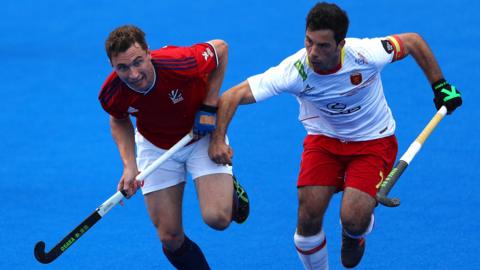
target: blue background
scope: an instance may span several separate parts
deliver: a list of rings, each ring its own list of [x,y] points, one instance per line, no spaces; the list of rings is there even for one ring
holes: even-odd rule
[[[138,1],[36,1],[4,1],[0,13],[0,63],[2,108],[0,115],[0,187],[2,191],[0,210],[0,269],[172,269],[161,251],[161,245],[146,213],[142,196],[138,194],[121,207],[115,208],[63,255],[50,265],[41,265],[33,258],[33,245],[40,240],[45,240],[48,250],[114,192],[122,170],[121,162],[109,131],[108,116],[101,108],[97,100],[99,88],[111,70],[102,44],[111,29],[124,24],[136,24],[145,30],[151,49],[169,45],[187,45],[216,38],[227,40],[230,49],[228,69],[222,89],[226,90],[250,76],[261,72],[303,47],[305,16],[315,1]],[[358,269],[475,269],[480,263],[478,253],[480,236],[478,210],[480,203],[477,166],[480,162],[478,111],[476,105],[480,97],[476,88],[479,72],[480,20],[477,11],[480,6],[478,1],[406,1],[336,1],[349,14],[351,25],[348,37],[373,37],[405,32],[418,32],[427,40],[438,60],[446,77],[462,91],[465,104],[452,115],[443,120],[391,193],[402,198],[402,205],[394,209],[378,207],[376,228],[368,238],[366,253]],[[240,107],[229,129],[231,143],[235,150],[235,172],[248,191],[251,201],[251,216],[244,225],[233,224],[225,232],[216,232],[202,223],[192,183],[187,184],[184,206],[184,223],[187,234],[201,246],[213,269],[302,269],[293,244],[293,235],[296,224],[296,180],[305,132],[297,119],[298,106],[293,97],[284,95],[257,104]],[[435,113],[430,86],[412,57],[388,66],[382,74],[387,98],[396,118],[400,156]],[[341,269],[340,256],[339,195],[332,202],[325,218],[331,269]]]

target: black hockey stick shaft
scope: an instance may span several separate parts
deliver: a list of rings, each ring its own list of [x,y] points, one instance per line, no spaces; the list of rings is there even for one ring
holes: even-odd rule
[[[97,222],[124,198],[128,195],[123,191],[118,191],[101,205],[89,216],[72,231],[52,248],[49,252],[45,252],[45,244],[42,240],[36,244],[34,250],[34,257],[41,263],[46,264],[50,263],[60,256],[64,252],[93,226]],[[191,132],[186,135],[178,142],[163,154],[136,177],[137,180],[143,180],[159,166],[180,149],[189,143],[193,137],[193,133]]]
[[[382,205],[390,207],[395,207],[400,205],[400,199],[396,198],[387,198],[388,194],[391,190],[402,174],[411,162],[415,156],[420,150],[426,140],[446,114],[447,110],[445,106],[442,106],[437,112],[420,134],[415,140],[409,147],[392,170],[387,177],[381,184],[378,192],[377,193],[377,201],[381,203]]]
[[[97,209],[73,230],[64,238],[59,242],[47,253],[45,251],[45,242],[41,241],[36,244],[34,250],[34,254],[36,259],[43,264],[47,264],[52,262],[64,252],[84,234],[97,222],[102,218]]]

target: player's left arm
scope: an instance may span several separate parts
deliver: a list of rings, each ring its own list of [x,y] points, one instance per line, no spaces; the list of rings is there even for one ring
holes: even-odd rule
[[[207,42],[214,47],[214,53],[216,58],[217,64],[216,68],[209,74],[207,85],[207,94],[204,101],[196,115],[193,130],[195,135],[203,136],[212,132],[215,130],[217,105],[219,98],[219,91],[223,81],[228,61],[228,47],[226,42],[222,40],[212,40]]]
[[[388,39],[392,44],[395,49],[395,53],[394,60],[398,60],[412,54],[412,56],[423,71],[430,83],[431,83],[434,94],[434,101],[437,111],[442,105],[446,106],[448,113],[452,113],[457,107],[461,106],[462,102],[461,94],[456,88],[456,87],[448,83],[445,79],[438,63],[432,51],[422,37],[416,33],[405,33],[389,36]]]

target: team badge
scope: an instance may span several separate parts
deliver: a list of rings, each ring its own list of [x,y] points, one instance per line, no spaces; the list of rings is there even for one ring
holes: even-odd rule
[[[350,80],[353,85],[359,85],[362,81],[362,74],[359,72],[355,72],[350,75]]]
[[[177,104],[179,102],[183,101],[184,99],[182,95],[182,94],[179,89],[173,89],[175,90],[170,90],[172,91],[168,94],[173,104]]]
[[[389,54],[390,54],[394,51],[394,47],[393,46],[389,40],[382,40],[381,42],[385,51]]]

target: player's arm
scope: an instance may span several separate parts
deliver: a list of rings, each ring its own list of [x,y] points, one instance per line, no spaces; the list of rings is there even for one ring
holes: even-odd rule
[[[219,164],[232,164],[233,151],[225,142],[225,138],[228,126],[239,104],[246,104],[255,103],[256,101],[253,95],[248,81],[244,81],[225,92],[221,97],[218,104],[217,121],[217,126],[214,132],[213,131],[209,151],[209,157],[215,162]]]
[[[124,170],[121,178],[118,185],[117,189],[120,190],[122,189],[126,191],[129,196],[134,194],[138,187],[137,181],[135,181],[135,178],[138,173],[138,170],[135,157],[135,148],[134,129],[130,117],[123,118],[121,119],[110,116],[110,124],[112,136],[117,146],[123,164]]]
[[[400,59],[408,55],[412,55],[415,60],[424,73],[431,84],[435,95],[434,100],[435,105],[438,109],[443,105],[445,105],[449,114],[462,104],[462,99],[459,91],[452,85],[451,85],[445,80],[439,65],[433,53],[423,38],[418,33],[404,33],[389,37],[396,47],[395,40],[399,43],[398,48],[404,47],[404,53],[398,56]]]
[[[217,106],[218,101],[219,97],[219,91],[223,81],[228,62],[228,46],[226,42],[222,40],[212,40],[207,42],[213,46],[214,46],[216,54],[218,60],[217,67],[210,74],[208,82],[207,95],[204,101],[204,104],[212,106]]]
[[[223,81],[228,61],[228,47],[225,41],[221,40],[212,40],[207,43],[210,43],[214,48],[217,60],[217,66],[209,75],[207,86],[207,94],[204,101],[196,115],[193,130],[196,135],[202,136],[212,132],[215,128],[217,105],[219,97],[219,91]]]

